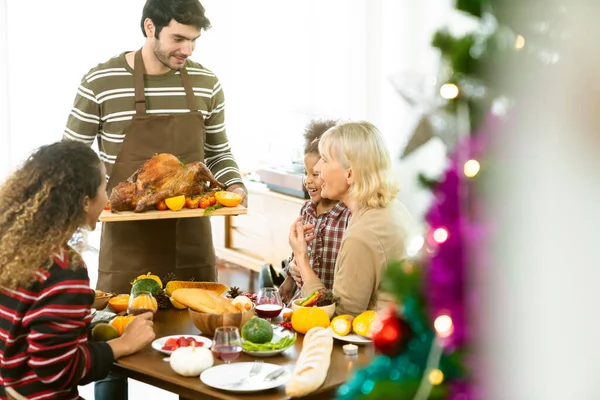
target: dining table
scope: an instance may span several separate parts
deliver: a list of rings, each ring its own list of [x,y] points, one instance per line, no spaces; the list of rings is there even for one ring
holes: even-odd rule
[[[203,383],[199,377],[184,377],[175,373],[170,366],[166,355],[148,346],[142,350],[132,355],[118,359],[113,366],[113,372],[122,376],[133,379],[176,394],[182,399],[222,399],[226,400],[245,399],[277,400],[291,398],[285,394],[285,384],[276,388],[254,392],[234,392],[215,389]],[[335,398],[338,387],[351,378],[354,368],[368,365],[374,356],[374,349],[372,344],[358,345],[358,355],[345,355],[342,346],[347,343],[340,340],[335,339],[329,369],[324,383],[318,390],[303,398],[308,399],[330,399]],[[188,310],[167,309],[158,311],[154,317],[154,327],[157,338],[174,335],[201,335],[212,339],[212,337],[204,335],[196,328],[191,319]],[[296,341],[290,348],[279,354],[267,358],[263,357],[253,357],[243,352],[233,363],[240,362],[251,362],[259,359],[267,363],[275,364],[283,367],[291,373],[302,349],[304,335],[298,333]],[[215,358],[215,366],[224,363]]]

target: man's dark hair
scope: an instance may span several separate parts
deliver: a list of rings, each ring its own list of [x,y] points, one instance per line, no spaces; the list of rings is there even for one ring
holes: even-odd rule
[[[313,120],[306,126],[304,134],[305,144],[304,154],[315,153],[319,153],[318,144],[319,140],[324,133],[329,129],[337,124],[338,122],[334,120]]]
[[[169,25],[172,20],[185,25],[192,25],[202,30],[208,30],[211,26],[210,21],[205,15],[205,9],[198,0],[147,0],[143,10],[141,21],[141,28],[144,36],[146,37],[144,26],[144,22],[146,18],[150,18],[156,28],[155,33],[155,38],[158,38],[162,28]]]

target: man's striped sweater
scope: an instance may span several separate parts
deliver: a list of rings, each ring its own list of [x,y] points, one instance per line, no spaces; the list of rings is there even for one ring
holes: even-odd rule
[[[121,148],[128,127],[135,112],[133,70],[125,59],[125,52],[97,66],[84,75],[78,88],[75,100],[69,116],[63,138],[82,141],[91,145],[97,139],[101,158],[105,165],[109,176]],[[190,78],[199,112],[203,114],[206,134],[205,147],[205,162],[217,180],[228,186],[242,181],[238,166],[233,157],[226,133],[225,120],[225,101],[220,82],[214,73],[195,62],[188,59],[184,65]],[[171,114],[186,113],[190,111],[188,107],[179,72],[173,70],[161,75],[145,75],[145,91],[148,114]]]

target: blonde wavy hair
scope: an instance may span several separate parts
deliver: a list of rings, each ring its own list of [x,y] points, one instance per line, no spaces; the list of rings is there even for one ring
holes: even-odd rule
[[[397,195],[399,191],[399,185],[392,168],[391,158],[381,133],[373,124],[363,121],[341,123],[329,129],[324,133],[319,142],[319,152],[327,159],[337,159],[344,167],[352,170],[354,181],[349,190],[349,196],[356,201],[359,206],[373,208],[382,208],[387,206]]]
[[[100,161],[95,152],[85,144],[73,141],[63,141],[41,147],[28,158],[22,166],[7,179],[0,189],[0,286],[11,289],[30,286],[35,281],[35,273],[42,267],[49,268],[52,264],[52,254],[65,245],[77,229],[85,224],[84,200],[86,196],[91,199],[95,198],[102,181]],[[81,257],[74,252],[70,252],[73,267],[81,265]]]

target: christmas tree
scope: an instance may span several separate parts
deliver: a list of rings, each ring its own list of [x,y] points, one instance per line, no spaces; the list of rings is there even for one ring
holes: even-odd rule
[[[431,45],[440,51],[442,61],[439,76],[439,106],[447,120],[443,129],[434,130],[426,117],[417,127],[405,150],[403,157],[407,156],[434,136],[440,136],[448,148],[448,167],[441,177],[419,176],[421,182],[433,191],[433,201],[425,217],[429,230],[424,236],[422,249],[412,258],[389,265],[381,289],[394,295],[398,304],[388,310],[373,333],[373,343],[378,354],[368,367],[357,370],[352,378],[338,390],[338,399],[439,399],[466,400],[482,398],[477,388],[475,342],[472,315],[477,305],[477,293],[468,280],[487,265],[486,255],[478,251],[493,232],[493,226],[482,219],[481,193],[486,190],[485,177],[491,162],[486,156],[486,151],[508,118],[518,90],[507,77],[511,72],[520,73],[542,67],[550,67],[560,59],[553,46],[557,40],[567,40],[568,34],[560,31],[560,21],[566,10],[560,3],[520,2],[505,0],[456,0],[455,8],[475,20],[477,28],[461,37],[454,37],[446,28],[435,32]]]

